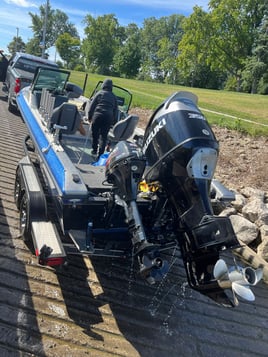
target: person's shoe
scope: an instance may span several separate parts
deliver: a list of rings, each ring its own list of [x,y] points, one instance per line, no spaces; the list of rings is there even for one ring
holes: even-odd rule
[[[97,155],[97,151],[93,149],[91,151],[91,155],[96,156]]]

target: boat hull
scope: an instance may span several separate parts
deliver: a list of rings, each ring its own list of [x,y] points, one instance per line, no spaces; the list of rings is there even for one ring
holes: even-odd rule
[[[31,138],[33,142],[41,160],[44,165],[60,195],[71,198],[71,197],[82,198],[87,196],[87,189],[82,180],[80,173],[73,164],[63,149],[61,145],[56,143],[52,134],[45,125],[42,119],[42,117],[37,108],[31,107],[30,102],[30,97],[29,88],[27,87],[21,91],[17,97],[17,101],[21,114],[29,132]]]

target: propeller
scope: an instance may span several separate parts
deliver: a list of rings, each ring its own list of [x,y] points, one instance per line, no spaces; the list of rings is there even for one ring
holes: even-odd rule
[[[239,303],[236,295],[237,295],[248,301],[254,301],[255,297],[249,286],[255,286],[263,277],[263,270],[260,268],[255,270],[250,267],[243,268],[237,265],[233,266],[228,269],[226,262],[222,259],[219,259],[215,264],[213,273],[215,278],[220,286],[224,289],[231,289],[233,293],[234,299],[234,304],[237,306]]]

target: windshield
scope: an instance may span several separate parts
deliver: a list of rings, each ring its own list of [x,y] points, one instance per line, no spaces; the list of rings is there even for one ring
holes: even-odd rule
[[[70,74],[70,72],[56,69],[43,68],[39,67],[36,71],[34,79],[32,85],[32,91],[41,90],[44,88],[48,89],[50,91],[56,92],[56,91],[60,93],[64,91],[67,82]]]

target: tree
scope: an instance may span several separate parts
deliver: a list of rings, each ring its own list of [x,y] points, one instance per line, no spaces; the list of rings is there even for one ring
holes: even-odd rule
[[[204,86],[205,72],[208,76],[207,81],[214,86],[218,82],[212,79],[214,75],[221,79],[219,86],[220,88],[224,79],[228,76],[227,83],[230,89],[235,89],[231,84],[235,82],[237,91],[241,89],[242,75],[245,82],[250,77],[246,74],[254,73],[255,80],[259,78],[264,68],[258,59],[253,60],[256,44],[258,37],[259,27],[263,20],[265,12],[265,0],[211,0],[209,4],[210,8],[210,12],[206,13],[199,7],[195,7],[193,12],[185,21],[183,25],[184,35],[179,45],[179,52],[178,64],[187,82],[192,76],[192,85]],[[250,84],[256,87],[257,83]]]
[[[14,36],[12,40],[8,45],[8,51],[12,54],[14,54],[16,52],[24,52],[25,50],[25,44],[20,36]]]
[[[31,54],[38,56],[41,56],[42,54],[42,50],[40,46],[40,39],[37,37],[33,37],[26,43],[25,48],[25,52]]]
[[[180,80],[180,72],[177,65],[177,61],[178,51],[174,53],[173,49],[174,45],[170,39],[166,37],[164,37],[158,41],[158,44],[159,48],[157,52],[157,55],[160,63],[159,66],[160,71],[162,71],[162,76],[163,80],[167,83],[174,84],[178,84]]]
[[[208,35],[207,31],[208,19],[208,14],[203,11],[201,7],[195,6],[192,13],[189,17],[185,19],[182,26],[184,31],[184,34],[180,42],[178,47],[179,51],[178,60],[178,66],[180,69],[182,74],[186,81],[186,84],[191,84],[191,86],[197,86],[196,80],[199,76],[199,72],[201,68],[205,67],[207,61]]]
[[[138,73],[140,67],[141,57],[141,45],[140,30],[136,24],[129,24],[125,29],[125,38],[123,42],[116,53],[113,60],[114,66],[115,71],[119,73],[120,76],[124,76],[130,78],[134,78]]]
[[[141,71],[143,78],[153,78],[159,81],[164,81],[166,76],[173,76],[172,72],[176,69],[176,60],[178,53],[178,45],[181,39],[183,33],[181,25],[184,17],[181,15],[172,15],[168,17],[161,17],[159,20],[153,17],[145,19],[142,31],[142,66]]]
[[[73,37],[68,33],[64,33],[60,35],[56,41],[56,47],[58,52],[60,56],[66,63],[66,66],[68,69],[71,62],[74,64],[77,62],[80,56],[81,51],[80,50],[80,41],[77,37]]]
[[[267,77],[268,69],[268,12],[258,29],[257,36],[252,51],[252,56],[248,57],[245,63],[245,68],[241,75],[243,80],[242,84],[244,90],[249,91],[254,94],[258,92],[264,94],[268,94],[268,75]]]
[[[89,15],[86,16],[85,21],[86,26],[84,30],[86,37],[83,41],[82,46],[82,51],[85,57],[87,67],[90,71],[95,72],[102,74],[110,74],[113,62],[113,59],[115,54],[119,48],[121,41],[122,43],[123,30],[119,25],[117,20],[114,14],[109,14],[102,16],[96,18],[96,20],[93,16]]]
[[[162,22],[165,29],[163,36],[158,42],[158,48],[157,55],[159,59],[160,63],[160,70],[162,71],[162,75],[165,82],[175,84],[179,82],[180,78],[180,72],[177,65],[178,49],[178,45],[183,35],[183,30],[182,26],[184,18],[182,15],[170,15],[172,16],[162,18]]]
[[[267,6],[265,4],[267,0],[211,0],[209,4],[211,11],[209,19],[209,27],[210,31],[208,52],[209,63],[213,69],[221,69],[225,70],[231,75],[235,77],[237,82],[237,90],[240,90],[242,73],[244,69],[247,58],[252,55],[252,51],[257,35],[257,31],[263,19],[264,14],[264,10]]]
[[[43,45],[45,46],[45,50],[55,45],[58,36],[64,33],[68,33],[73,37],[79,38],[78,32],[73,24],[69,22],[68,17],[65,13],[58,9],[54,10],[51,7],[48,0],[48,6],[41,5],[39,9],[40,11],[40,15],[29,12],[32,20],[32,24],[31,27],[34,35],[30,42],[29,46],[27,46],[33,54],[40,55],[42,51],[40,45],[42,45],[45,23],[46,25],[45,38],[45,42]],[[36,48],[33,44],[37,44]]]

